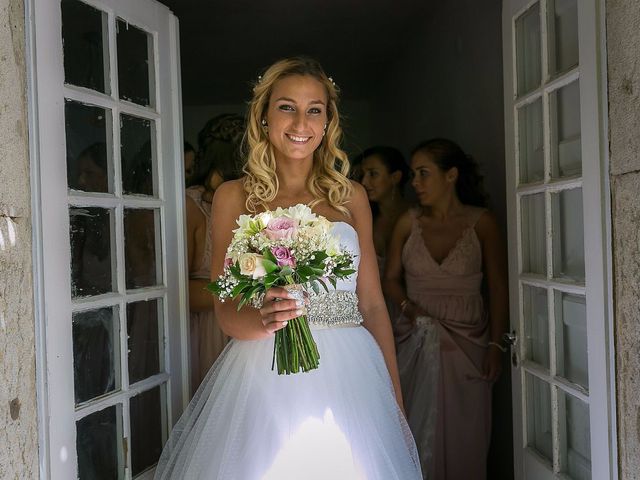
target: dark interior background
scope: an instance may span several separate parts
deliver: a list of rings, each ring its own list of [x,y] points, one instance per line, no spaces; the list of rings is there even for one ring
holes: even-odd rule
[[[260,2],[244,0],[160,0],[176,14],[180,22],[184,138],[197,147],[197,133],[208,119],[220,113],[243,113],[250,94],[250,85],[267,65],[280,58],[298,53],[317,57],[342,91],[341,111],[345,133],[345,149],[352,156],[373,145],[386,144],[394,146],[406,154],[419,142],[439,135],[457,142],[480,163],[493,210],[506,231],[501,0],[342,0],[306,0],[302,2],[275,0]],[[510,373],[507,369],[494,389],[494,431],[488,479],[513,479]]]

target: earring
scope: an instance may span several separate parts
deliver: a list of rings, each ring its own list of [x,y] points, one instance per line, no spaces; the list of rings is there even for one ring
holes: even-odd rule
[[[265,132],[268,132],[268,125],[266,119],[263,118],[261,121],[261,124]]]
[[[327,125],[326,123],[324,126],[324,127],[322,135],[324,137],[326,133]]]

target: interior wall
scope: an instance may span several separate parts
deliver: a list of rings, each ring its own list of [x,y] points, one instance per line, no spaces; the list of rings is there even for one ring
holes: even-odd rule
[[[454,140],[480,163],[485,177],[485,188],[491,195],[491,206],[501,224],[505,225],[505,187],[502,64],[501,6],[500,0],[458,0],[454,2],[441,2],[412,34],[407,46],[387,68],[386,72],[379,72],[379,88],[372,102],[373,114],[372,135],[376,143],[388,143],[407,153],[420,141],[439,136]]]

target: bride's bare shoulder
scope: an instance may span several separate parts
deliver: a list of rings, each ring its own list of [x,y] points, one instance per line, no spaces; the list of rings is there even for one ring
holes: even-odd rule
[[[370,215],[370,207],[366,191],[361,184],[351,179],[352,191],[348,203],[348,208],[354,217],[359,217],[363,215]]]

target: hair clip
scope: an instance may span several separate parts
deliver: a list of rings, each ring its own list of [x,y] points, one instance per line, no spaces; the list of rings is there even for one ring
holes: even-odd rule
[[[335,88],[336,84],[333,79],[333,78],[329,76],[328,79],[332,84]]]
[[[259,75],[257,79],[257,83],[260,84],[262,81],[262,75]]]

